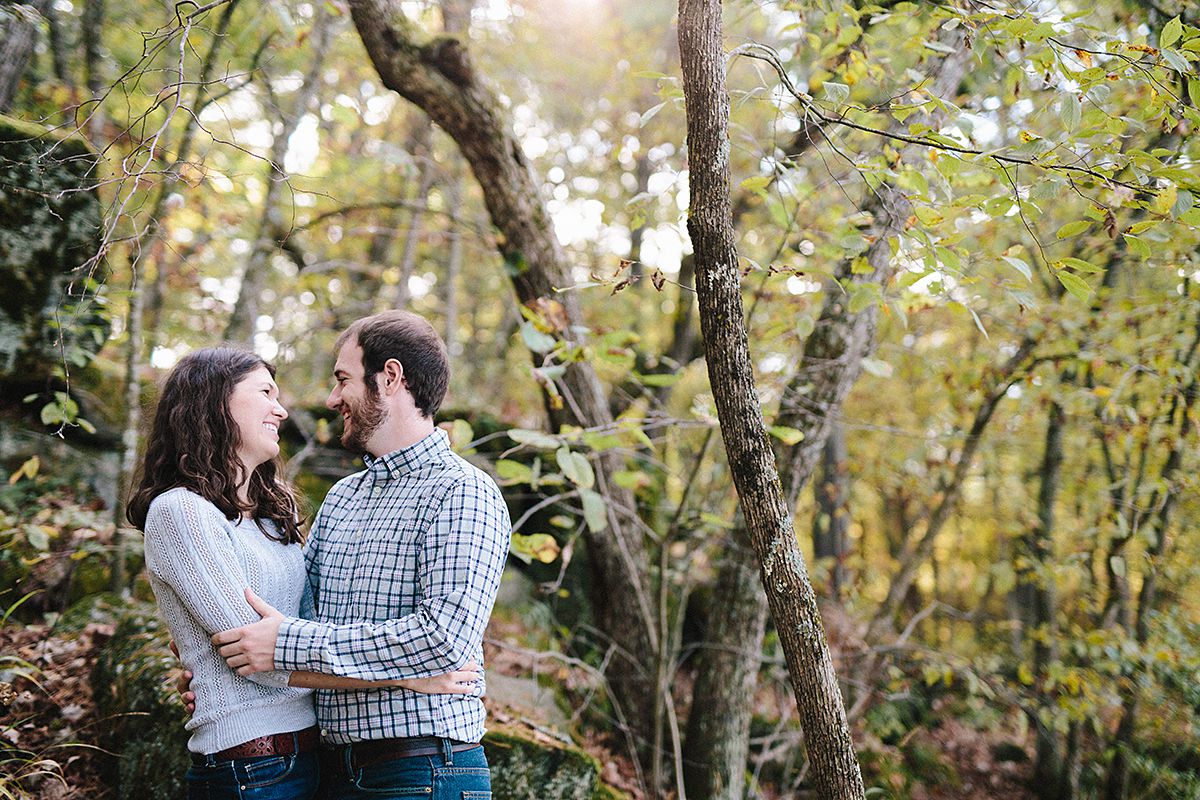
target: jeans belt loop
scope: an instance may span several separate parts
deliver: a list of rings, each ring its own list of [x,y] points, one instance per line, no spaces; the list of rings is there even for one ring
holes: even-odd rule
[[[444,737],[439,740],[441,747],[444,761],[447,766],[453,766],[454,761],[453,754],[453,745],[450,739]]]

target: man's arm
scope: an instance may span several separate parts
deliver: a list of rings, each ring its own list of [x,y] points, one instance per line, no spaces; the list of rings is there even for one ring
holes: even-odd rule
[[[509,545],[510,521],[502,496],[492,480],[472,474],[449,489],[424,540],[419,567],[424,599],[413,614],[379,623],[328,624],[292,618],[264,619],[259,623],[218,634],[212,638],[231,667],[244,674],[273,668],[294,669],[367,680],[391,680],[428,677],[458,669],[470,659],[474,647],[480,642],[494,602]]]

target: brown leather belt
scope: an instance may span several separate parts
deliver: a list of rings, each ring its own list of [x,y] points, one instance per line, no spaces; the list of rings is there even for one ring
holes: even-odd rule
[[[326,746],[322,748],[323,757],[335,759],[338,765],[344,765],[347,751],[349,751],[351,768],[355,769],[368,767],[391,760],[409,757],[435,755],[443,752],[443,741],[449,741],[453,752],[457,753],[477,747],[479,744],[431,737],[412,737],[369,740],[343,745]]]
[[[312,752],[317,749],[320,743],[320,733],[317,725],[300,731],[267,735],[231,747],[209,756],[192,753],[192,761],[197,764],[207,763],[211,760],[223,761],[264,756],[283,755]]]

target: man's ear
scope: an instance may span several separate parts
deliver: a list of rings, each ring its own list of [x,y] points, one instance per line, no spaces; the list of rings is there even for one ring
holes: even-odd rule
[[[400,362],[396,359],[388,359],[381,370],[377,379],[381,381],[383,385],[380,387],[383,394],[390,396],[394,394],[396,390],[404,386],[404,369]]]

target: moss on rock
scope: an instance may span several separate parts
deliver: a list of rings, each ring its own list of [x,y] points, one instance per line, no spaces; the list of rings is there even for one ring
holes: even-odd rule
[[[618,800],[624,796],[602,782],[600,763],[583,750],[564,744],[535,740],[531,734],[513,726],[495,725],[489,731],[483,741],[491,770],[493,795],[498,800]]]
[[[95,296],[95,286],[103,276],[102,266],[94,262],[101,238],[101,202],[96,190],[98,157],[81,137],[61,135],[23,121],[0,115],[0,244],[0,282],[5,288],[0,297],[0,377],[45,375],[47,366],[55,363],[64,349],[75,366],[83,366],[104,342],[109,330],[108,318]],[[57,330],[54,311],[73,321],[68,329]]]

